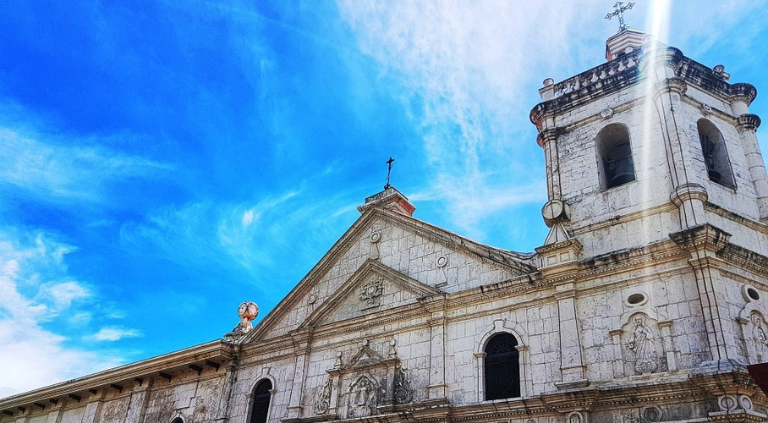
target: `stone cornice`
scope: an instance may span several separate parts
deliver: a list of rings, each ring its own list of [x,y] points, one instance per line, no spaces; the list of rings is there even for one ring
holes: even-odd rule
[[[575,275],[574,279],[582,279],[597,275],[602,275],[611,273],[624,271],[627,267],[633,267],[648,263],[658,264],[680,258],[683,253],[674,243],[667,241],[662,241],[646,246],[616,251],[584,259],[580,263],[580,268],[577,275]]]
[[[768,225],[762,223],[748,218],[728,210],[708,201],[704,206],[706,211],[714,213],[727,219],[745,226],[760,233],[768,235]]]
[[[620,224],[629,222],[657,214],[677,211],[676,207],[670,202],[666,202],[655,206],[621,215],[617,215],[594,223],[578,227],[574,227],[568,228],[573,237]]]
[[[752,131],[756,131],[761,124],[761,120],[759,116],[754,114],[745,114],[738,117],[737,120],[737,125],[739,129],[743,131],[747,130]]]
[[[478,258],[482,260],[488,261],[518,272],[528,272],[536,269],[530,262],[534,253],[521,253],[497,248],[482,244],[420,220],[412,218],[406,222],[405,218],[389,212],[380,216],[384,220],[405,229],[412,230],[427,239],[434,242]]]
[[[709,93],[716,95],[729,103],[733,101],[744,101],[748,106],[753,101],[757,94],[756,88],[753,85],[745,83],[737,83],[731,84],[723,78],[718,76],[713,70],[690,58],[684,57],[681,66],[677,72],[677,76],[682,78],[688,83],[693,84]]]
[[[220,364],[224,361],[232,359],[233,355],[232,345],[224,341],[218,340],[137,362],[96,373],[21,394],[1,399],[0,404],[0,410],[13,409],[38,402],[46,402],[50,399],[58,398],[100,388],[145,378],[154,377],[161,373],[171,373],[183,369],[188,369],[189,364],[198,364],[205,365],[206,362]]]
[[[689,252],[706,251],[718,252],[727,246],[732,235],[710,224],[704,224],[671,234],[670,238],[683,249]]]
[[[545,116],[563,112],[574,108],[633,85],[642,79],[641,69],[641,61],[643,57],[642,50],[636,51],[622,56],[614,60],[597,66],[552,86],[552,98],[537,105],[530,112],[530,121],[541,129],[541,121]]]
[[[733,244],[729,244],[717,252],[716,256],[723,260],[737,265],[738,266],[749,269],[762,276],[768,276],[768,257],[762,255],[742,247]]]
[[[647,56],[651,50],[646,51],[642,48],[611,61],[602,64],[558,83],[546,86],[540,90],[545,99],[531,110],[529,118],[540,130],[545,129],[543,124],[545,117],[564,112],[636,84],[646,78],[641,70],[649,59]],[[686,84],[691,84],[721,99],[725,102],[742,101],[748,105],[753,101],[757,94],[755,87],[746,83],[738,83],[730,84],[723,76],[716,73],[711,69],[683,55],[678,48],[660,46],[655,58],[651,58],[655,66],[669,66],[676,75],[670,80],[662,82],[664,86],[682,93]]]

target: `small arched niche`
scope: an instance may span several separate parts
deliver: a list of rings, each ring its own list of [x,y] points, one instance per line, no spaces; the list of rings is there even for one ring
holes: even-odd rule
[[[608,189],[622,185],[635,180],[635,173],[629,134],[627,127],[622,124],[610,124],[602,129],[597,136],[596,142],[600,183],[602,189]]]
[[[697,127],[701,145],[702,152],[709,179],[716,183],[729,188],[735,188],[735,183],[725,143],[722,134],[713,123],[706,119],[700,119],[697,123]]]

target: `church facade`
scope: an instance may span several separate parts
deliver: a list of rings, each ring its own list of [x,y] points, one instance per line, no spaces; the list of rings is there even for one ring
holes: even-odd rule
[[[361,216],[321,260],[255,328],[248,327],[255,310],[247,303],[240,309],[245,322],[223,339],[0,400],[0,423],[203,423],[439,422],[526,423],[768,421],[768,399],[748,373],[746,365],[768,362],[768,178],[755,134],[761,120],[747,110],[757,91],[750,84],[732,84],[722,65],[709,68],[633,30],[625,30],[607,40],[605,63],[559,83],[545,79],[540,102],[530,113],[546,158],[548,199],[541,212],[551,231],[542,246],[526,254],[486,246],[413,218],[414,205],[390,185],[360,206]]]

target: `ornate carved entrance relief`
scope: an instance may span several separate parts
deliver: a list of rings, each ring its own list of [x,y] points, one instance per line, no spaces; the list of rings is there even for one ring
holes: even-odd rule
[[[379,388],[378,383],[371,375],[364,374],[359,377],[350,387],[348,398],[348,418],[359,417],[365,417],[378,414],[377,406],[379,402]]]
[[[316,391],[315,414],[337,414],[342,418],[355,418],[372,416],[384,412],[390,412],[394,405],[413,402],[414,394],[408,373],[397,356],[396,343],[392,340],[380,345],[375,350],[367,339],[358,352],[351,357],[347,363],[341,363],[341,355],[337,355],[337,360],[333,368],[327,370],[330,381]],[[329,395],[329,399],[326,407],[326,399]],[[325,409],[331,410],[325,413]]]

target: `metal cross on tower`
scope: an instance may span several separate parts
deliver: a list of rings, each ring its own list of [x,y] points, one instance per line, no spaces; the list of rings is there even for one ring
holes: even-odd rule
[[[619,22],[619,28],[618,33],[629,28],[629,26],[625,23],[623,13],[624,11],[632,9],[635,3],[628,2],[625,7],[623,2],[618,2],[613,6],[615,10],[611,13],[608,13],[604,19],[610,20],[614,16],[618,16]]]
[[[387,179],[386,184],[384,188],[387,189],[391,187],[389,181],[390,183],[390,176],[392,167],[392,163],[395,161],[391,156],[388,161],[385,162],[388,164],[388,168]]]

